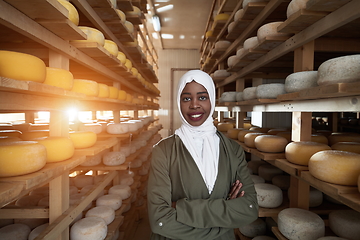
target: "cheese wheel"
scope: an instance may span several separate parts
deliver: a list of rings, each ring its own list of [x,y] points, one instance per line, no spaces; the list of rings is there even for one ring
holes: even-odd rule
[[[229,20],[227,19],[231,16],[229,14],[223,13],[219,13],[221,14],[217,14],[214,18],[214,22],[219,21],[224,21]]]
[[[124,101],[126,100],[127,94],[124,90],[119,90],[119,92],[118,99]]]
[[[227,31],[228,29],[228,33],[231,33],[236,25],[235,21],[231,22],[228,26]]]
[[[285,149],[285,156],[288,161],[295,164],[307,166],[310,159],[312,155],[320,151],[327,150],[331,150],[331,148],[327,145],[321,143],[308,141],[301,141],[297,142],[292,142],[288,144],[287,145]]]
[[[48,137],[41,139],[37,140],[37,142],[45,146],[46,148],[47,157],[46,159],[48,163],[55,162],[63,161],[68,159],[72,157],[74,155],[75,149],[74,145],[71,139],[66,137]]]
[[[249,133],[254,133],[258,131],[255,130],[244,129],[239,131],[237,139],[241,142],[244,142],[245,140],[245,135]]]
[[[68,19],[77,26],[78,26],[79,22],[79,15],[77,10],[69,1],[63,0],[58,0],[59,3],[66,8],[69,12]]]
[[[109,190],[109,194],[113,194],[120,195],[123,200],[129,198],[131,195],[131,190],[130,186],[126,185],[113,185]]]
[[[256,220],[249,224],[242,226],[238,228],[239,230],[244,236],[252,238],[259,235],[262,235],[266,234],[266,223],[261,218],[257,218]]]
[[[107,133],[112,134],[123,134],[128,132],[129,130],[129,124],[128,124],[124,122],[119,122],[121,123],[110,123],[108,124],[106,129]]]
[[[234,21],[237,21],[241,19],[244,15],[244,9],[240,9],[235,13],[234,17]]]
[[[97,29],[90,27],[83,26],[79,26],[80,29],[86,34],[87,38],[87,40],[72,40],[75,42],[93,42],[97,43],[101,46],[104,46],[105,42],[105,38],[102,32]]]
[[[86,218],[80,219],[80,220],[74,223],[70,230],[70,239],[73,240],[104,240],[107,234],[107,225],[103,219],[99,217],[88,217]]]
[[[257,98],[256,93],[256,91],[257,87],[248,87],[244,89],[243,92],[243,98],[245,101],[248,100],[256,99]]]
[[[257,183],[265,183],[265,180],[261,177],[257,175],[250,175],[251,178],[254,184]]]
[[[0,144],[0,177],[9,177],[21,175],[31,173],[39,170],[45,166],[46,162],[46,150],[45,146],[33,141],[19,141],[17,142],[5,142]]]
[[[252,126],[248,129],[250,130],[254,130],[258,132],[267,133],[269,133],[267,132],[271,129],[269,128],[254,126]]]
[[[321,64],[318,69],[318,78],[317,82],[319,86],[338,83],[343,83],[356,82],[360,80],[360,68],[359,64],[360,60],[360,54],[352,55],[334,58],[326,61]]]
[[[283,137],[275,135],[260,135],[255,138],[255,141],[254,139],[256,149],[257,149],[262,152],[274,153],[278,153],[286,151],[285,150],[285,148],[288,143],[287,139]]]
[[[316,207],[320,206],[323,202],[323,193],[317,189],[312,187],[310,187],[309,196],[309,207]]]
[[[260,135],[265,135],[265,133],[251,132],[247,132],[249,133],[246,133],[244,137],[244,141],[242,141],[246,144],[245,145],[251,148],[255,148],[255,138]]]
[[[332,231],[337,235],[343,238],[351,240],[355,240],[359,239],[360,233],[360,213],[357,211],[350,209],[346,209],[348,210],[335,210],[330,212],[329,215],[329,226]]]
[[[42,83],[49,85],[65,89],[70,91],[72,89],[73,85],[73,79],[74,81],[73,75],[70,71],[63,69],[58,68],[54,68],[46,67],[46,78],[44,82]]]
[[[311,141],[314,142],[321,143],[327,145],[328,145],[328,138],[325,136],[321,134],[312,134],[311,137]]]
[[[255,183],[254,186],[257,194],[257,198],[258,204],[260,207],[267,208],[276,208],[280,206],[282,204],[283,200],[283,195],[282,190],[278,187],[274,185],[267,183]]]
[[[220,78],[227,77],[231,75],[231,73],[224,69],[220,69],[222,70],[216,70],[214,73],[214,78]]]
[[[278,95],[285,94],[285,85],[281,83],[272,83],[268,84],[262,84],[256,87],[256,97],[259,99],[276,99]]]
[[[280,169],[272,165],[268,164],[263,164],[258,167],[258,175],[263,178],[268,182],[271,182],[274,177],[278,175],[282,175],[283,173],[284,172]]]
[[[94,183],[94,177],[90,175],[78,175],[73,179],[74,181],[74,185],[78,188],[80,189],[84,187],[89,185],[93,185]]]
[[[118,56],[118,52],[119,52],[117,44],[114,41],[106,39],[104,41],[104,48],[112,55],[116,57]]]
[[[234,56],[230,56],[227,60],[227,64],[229,67],[233,67],[239,60],[240,58],[236,55],[232,55]]]
[[[234,139],[238,139],[238,133],[242,130],[244,129],[240,128],[230,128],[232,129],[228,129],[227,132],[227,136],[230,138]]]
[[[124,12],[118,9],[115,9],[118,15],[119,16],[122,23],[125,24],[126,20],[126,16]]]
[[[119,94],[119,90],[115,87],[111,86],[109,86],[109,98],[116,99],[117,99]]]
[[[225,132],[226,132],[230,129],[234,128],[234,125],[231,123],[220,122],[217,126],[218,131]]]
[[[73,84],[71,91],[84,94],[88,96],[94,96],[94,97],[98,96],[99,92],[98,82],[92,80],[78,79],[74,79]]]
[[[122,203],[122,199],[120,195],[112,194],[108,194],[103,196],[102,196],[97,199],[96,202],[96,206],[108,206],[112,208],[112,209],[116,211],[117,210],[121,207]]]
[[[3,240],[15,240],[13,239],[20,240],[27,240],[29,235],[31,231],[30,227],[24,224],[18,223],[14,223],[0,228],[0,239]]]
[[[288,142],[289,142],[293,141],[291,140],[292,134],[290,131],[285,131],[287,132],[280,132],[274,135],[280,136],[286,138]]]
[[[124,163],[126,159],[126,156],[121,152],[108,152],[103,155],[103,160],[104,165],[109,166],[116,166],[120,165]]]
[[[134,26],[131,22],[127,21],[126,20],[124,24],[129,33],[133,33],[134,31]]]
[[[99,206],[92,208],[86,212],[85,217],[99,217],[103,219],[108,226],[115,218],[115,211],[111,207],[105,206]]]
[[[236,102],[236,96],[237,92],[233,91],[229,92],[226,92],[222,93],[220,100],[220,102]]]
[[[39,58],[31,55],[18,52],[0,50],[0,76],[17,80],[27,81],[31,81],[43,83],[46,77],[46,66],[44,62]],[[18,70],[21,69],[21,71]]]
[[[123,64],[127,63],[126,62],[126,58],[127,59],[125,54],[124,53],[119,51],[117,57],[118,60]]]
[[[93,132],[96,134],[100,134],[102,132],[103,128],[103,126],[99,123],[84,123],[86,124],[81,124],[79,127],[79,131],[83,131],[88,132],[86,131]]]
[[[277,135],[279,133],[284,132],[288,132],[289,130],[285,128],[272,128],[268,130],[267,133],[268,134],[273,135]]]
[[[336,143],[341,142],[360,142],[360,136],[359,134],[349,133],[341,133],[337,134],[333,134],[328,137],[330,147]]]
[[[231,44],[231,42],[226,40],[219,40],[221,41],[217,41],[214,46],[215,49],[227,49]]]
[[[98,89],[99,88],[97,97],[108,98],[110,93],[109,86],[105,84],[101,83],[96,84],[98,85]]]
[[[292,0],[289,4],[287,8],[287,12],[286,13],[288,19],[291,15],[292,15],[298,11],[302,9],[306,9],[306,3],[310,0]]]
[[[253,37],[252,37],[245,40],[243,46],[244,50],[248,50],[253,48],[257,45],[258,45],[259,42],[257,36]]]
[[[310,211],[298,208],[287,208],[279,212],[278,217],[278,226],[279,230],[285,237],[289,239],[310,240],[315,240],[325,235],[325,226],[324,222],[321,217],[314,213]]]
[[[244,53],[245,53],[245,49],[243,47],[241,48],[238,50],[237,49],[236,56],[238,56],[240,58],[242,58]]]
[[[139,125],[135,122],[131,122],[127,121],[129,122],[123,122],[123,124],[127,125],[128,129],[128,132],[135,132],[139,129]]]
[[[297,92],[306,89],[318,86],[317,81],[317,71],[304,71],[300,72],[296,72],[291,74],[286,77],[285,82],[285,91],[288,93]]]
[[[277,29],[277,27],[284,23],[281,21],[277,22],[273,22],[262,25],[257,31],[257,37],[259,42],[263,41],[267,38],[265,37],[283,37],[290,36],[290,34],[286,33],[278,32]],[[273,49],[276,46],[272,46]]]
[[[244,101],[243,100],[243,92],[237,92],[236,97],[236,102]]]
[[[356,186],[360,169],[360,154],[350,152],[334,150],[326,150],[315,153],[310,159],[309,162],[309,170],[310,174],[319,179],[326,182],[342,185],[352,185]]]
[[[88,131],[71,131],[73,132],[69,132],[69,136],[72,141],[73,141],[75,149],[87,148],[91,147],[95,144],[97,140],[97,136],[94,132]]]
[[[337,142],[331,146],[331,149],[334,150],[346,151],[360,154],[360,142]]]
[[[130,71],[130,70],[132,67],[132,62],[128,59],[126,59],[125,62],[125,64],[124,64],[128,71]]]
[[[38,226],[31,231],[28,237],[28,240],[33,240],[45,230],[49,225],[49,223],[45,223],[43,224],[39,226]]]

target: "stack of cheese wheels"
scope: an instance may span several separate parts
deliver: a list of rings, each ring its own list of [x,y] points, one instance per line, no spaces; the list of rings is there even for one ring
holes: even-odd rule
[[[96,134],[98,134],[102,132],[103,130],[103,126],[99,123],[83,123],[85,124],[80,124],[79,127],[79,131],[87,131],[85,132],[89,131],[94,132]]]
[[[95,132],[87,131],[70,131],[69,134],[70,139],[73,141],[75,149],[86,148],[91,147],[96,143],[97,139],[97,134],[93,133]]]
[[[279,212],[278,217],[278,227],[280,232],[288,239],[294,239],[311,240],[311,239],[315,240],[325,235],[325,226],[324,222],[321,217],[314,213],[310,211],[302,209],[296,208],[287,208]]]
[[[98,84],[97,82],[92,80],[78,79],[74,79],[73,84],[71,91],[84,94],[88,96],[92,96],[97,97],[99,93],[99,89]]]
[[[272,83],[268,84],[262,84],[258,86],[257,85],[256,93],[256,97],[259,99],[276,99],[278,95],[285,94],[285,85],[281,83]]]
[[[44,82],[42,83],[49,85],[65,89],[66,90],[71,90],[73,86],[73,79],[74,81],[73,74],[69,71],[64,69],[56,68],[46,67],[46,78]]]
[[[356,186],[360,170],[360,154],[350,152],[334,150],[326,150],[318,152],[311,156],[308,165],[310,174],[316,178],[326,182],[342,185],[351,185]]]
[[[20,240],[28,240],[28,235],[30,234],[31,230],[31,228],[25,224],[18,223],[14,223],[0,228],[0,239],[5,240],[15,240],[13,239]]]
[[[109,166],[117,166],[123,164],[125,162],[126,158],[125,154],[121,152],[116,151],[114,152],[109,152],[104,154],[103,157],[102,162],[103,160],[104,165]]]
[[[241,130],[245,130],[242,128],[230,128],[232,129],[228,129],[227,132],[227,136],[230,138],[234,139],[238,139],[238,134]]]
[[[351,240],[355,240],[359,239],[360,233],[360,213],[357,211],[350,209],[346,209],[348,210],[335,210],[329,213],[329,226],[332,231],[337,235],[343,238]]]
[[[352,55],[335,58],[326,61],[321,64],[318,69],[318,79],[317,81],[318,85],[325,85],[339,83],[346,83],[359,81],[360,69],[359,63],[360,59],[360,54]]]
[[[98,93],[97,97],[108,98],[110,93],[109,86],[105,84],[101,83],[96,84],[98,85]]]
[[[272,165],[268,164],[263,164],[258,167],[258,175],[263,178],[268,182],[271,182],[274,177],[278,175],[282,175],[283,173],[284,172],[280,169]]]
[[[278,153],[286,151],[285,150],[285,148],[288,143],[288,140],[285,138],[280,136],[274,135],[259,135],[261,136],[257,136],[254,141],[256,149],[257,149],[262,152],[274,153]]]
[[[328,138],[325,136],[321,134],[312,134],[311,136],[311,140],[312,142],[316,142],[328,145]]]
[[[360,142],[360,134],[354,133],[333,133],[328,137],[329,143],[330,147],[331,146],[338,142]]]
[[[53,162],[57,162],[66,160],[70,158],[74,155],[75,149],[73,142],[70,138],[66,137],[47,137],[41,139],[35,140],[39,143],[45,146],[47,154],[47,158],[46,158],[48,163]]]
[[[303,72],[299,72],[293,73],[287,76],[285,80],[285,91],[288,93],[297,92],[306,89],[318,86],[317,81],[317,71],[301,71]]]
[[[106,238],[107,234],[107,225],[105,221],[101,218],[99,217],[86,217],[74,223],[70,230],[70,239],[73,240],[82,240],[86,239],[91,240],[102,240]]]
[[[118,184],[120,185],[115,185],[110,188],[109,190],[109,194],[115,194],[120,196],[123,200],[128,199],[131,195],[131,190],[130,186],[126,185]]]
[[[116,211],[117,210],[122,206],[122,199],[120,195],[114,194],[106,194],[96,199],[96,206],[108,206],[112,208],[112,209]]]
[[[13,142],[8,142],[0,143],[0,177],[9,177],[21,175],[31,173],[39,170],[45,166],[46,162],[46,147],[38,142],[32,141],[15,141]]]
[[[248,100],[256,99],[257,98],[256,93],[256,88],[258,87],[248,87],[244,89],[243,92],[243,98],[245,101]]]
[[[111,55],[116,57],[118,56],[118,52],[119,52],[117,44],[113,41],[111,40],[105,39],[104,43],[104,47]]]
[[[331,149],[335,150],[346,151],[360,154],[360,142],[337,142],[331,146]]]
[[[108,226],[115,218],[115,210],[110,207],[106,206],[99,206],[92,208],[86,212],[85,217],[99,217],[103,219]]]
[[[292,0],[289,4],[287,8],[287,12],[286,13],[288,19],[291,15],[292,15],[298,11],[302,9],[305,9],[306,7],[306,3],[310,0]]]
[[[42,83],[46,80],[46,66],[44,62],[39,58],[31,55],[18,52],[9,51],[5,51],[1,50],[0,53],[0,76],[7,78],[18,80],[27,81],[32,81]],[[21,71],[18,70],[21,69]]]
[[[260,135],[265,135],[265,133],[254,132],[250,132],[246,134],[245,133],[244,140],[245,145],[251,148],[255,148],[255,138]]]
[[[331,150],[331,147],[327,145],[321,143],[309,141],[301,141],[297,142],[292,142],[288,144],[287,145],[285,149],[285,156],[288,161],[295,164],[307,166],[310,159],[312,155],[320,151],[327,150]]]
[[[69,20],[77,26],[78,26],[79,22],[79,15],[77,10],[69,1],[65,0],[58,0],[58,2],[62,4],[69,12],[68,19],[69,17]]]
[[[266,234],[266,225],[265,221],[260,218],[257,219],[251,223],[241,227],[239,227],[239,230],[244,236],[252,238],[256,236],[262,235]]]
[[[234,128],[234,124],[226,122],[220,122],[217,126],[218,131],[222,132],[226,132],[230,129]]]
[[[267,183],[255,183],[254,186],[257,193],[257,198],[259,207],[270,208],[276,208],[278,207],[282,204],[283,200],[283,195],[282,190],[278,187],[274,185]]]
[[[86,34],[87,38],[86,40],[73,40],[73,42],[93,42],[98,44],[103,47],[105,44],[105,38],[102,32],[97,29],[90,27],[83,26],[79,26],[80,29]]]

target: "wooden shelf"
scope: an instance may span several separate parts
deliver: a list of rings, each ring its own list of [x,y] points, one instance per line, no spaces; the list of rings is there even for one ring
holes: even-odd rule
[[[276,159],[273,163],[273,165],[277,167],[287,173],[293,176],[300,177],[302,172],[304,171],[308,171],[308,166],[304,166],[298,165],[291,163],[285,159]]]

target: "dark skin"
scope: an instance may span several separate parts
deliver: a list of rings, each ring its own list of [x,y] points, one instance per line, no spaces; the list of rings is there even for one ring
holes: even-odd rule
[[[180,104],[181,112],[187,122],[193,126],[200,126],[208,117],[211,111],[211,104],[209,96],[207,91],[205,87],[198,83],[194,81],[191,82],[186,84],[186,85],[182,92],[180,100]],[[243,197],[246,192],[242,191],[241,192],[242,184],[238,179],[233,183],[228,195],[227,200],[235,199],[236,198]],[[172,207],[175,208],[176,206],[176,202],[172,202]],[[192,116],[200,116],[196,118]]]

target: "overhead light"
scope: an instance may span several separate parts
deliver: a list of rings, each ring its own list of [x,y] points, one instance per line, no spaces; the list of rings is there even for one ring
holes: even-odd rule
[[[158,15],[153,15],[152,18],[153,26],[155,31],[158,32],[161,30],[160,19]]]

